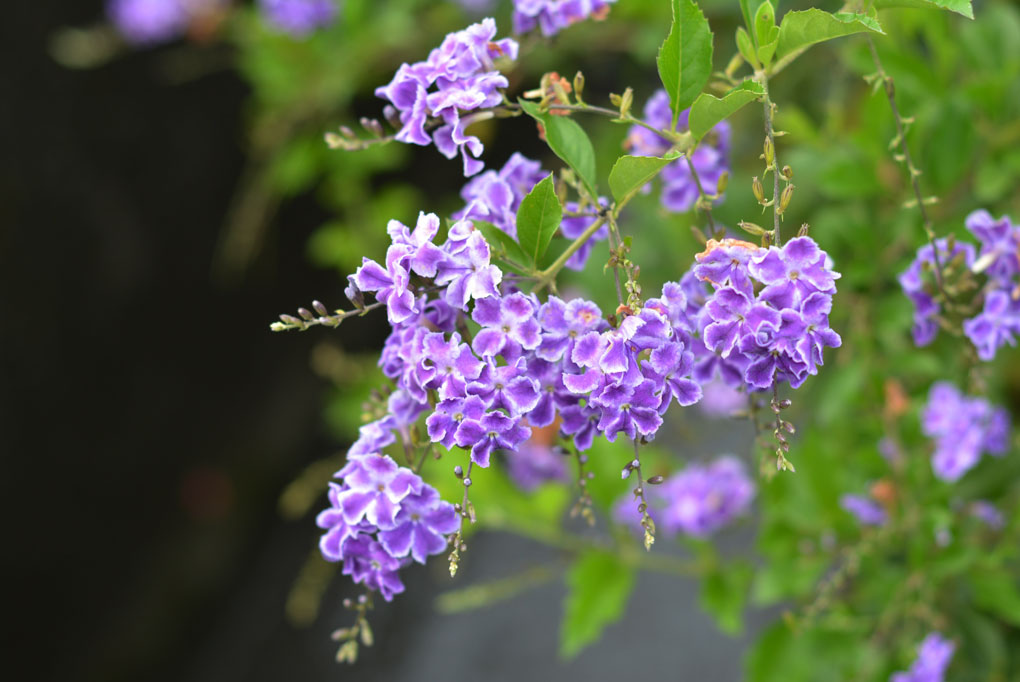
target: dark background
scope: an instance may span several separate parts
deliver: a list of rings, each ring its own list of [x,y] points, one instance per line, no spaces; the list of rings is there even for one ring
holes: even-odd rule
[[[46,49],[55,28],[93,23],[102,13],[102,2],[8,3],[2,27],[4,58],[0,169],[0,315],[0,431],[3,435],[6,594],[3,642],[16,680],[135,680],[420,679],[621,678],[639,670],[655,679],[674,679],[681,662],[692,679],[736,679],[740,658],[696,606],[695,585],[657,576],[643,576],[625,619],[607,632],[613,648],[597,649],[561,669],[555,655],[563,588],[558,579],[495,610],[438,617],[432,607],[443,565],[409,571],[407,594],[372,614],[378,642],[353,670],[336,666],[330,632],[350,621],[340,604],[347,581],[334,580],[315,624],[295,629],[283,618],[286,596],[318,537],[311,518],[287,523],[276,512],[279,493],[308,464],[340,449],[323,428],[320,411],[325,384],[309,368],[309,353],[321,331],[273,336],[267,325],[277,314],[314,299],[340,296],[336,275],[307,265],[305,240],[324,218],[312,198],[290,200],[276,217],[273,237],[244,278],[226,285],[212,277],[214,253],[245,159],[244,84],[230,69],[172,86],[158,67],[171,47],[125,55],[96,70],[69,70],[53,62]],[[488,534],[475,540],[459,584],[556,559],[556,555],[522,540]],[[361,343],[381,340],[382,327],[362,326]]]

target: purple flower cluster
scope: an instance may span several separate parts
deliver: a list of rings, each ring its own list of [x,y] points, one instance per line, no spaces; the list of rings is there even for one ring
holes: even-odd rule
[[[500,171],[488,170],[469,181],[460,192],[466,203],[464,208],[453,215],[454,219],[482,220],[492,224],[515,239],[517,238],[516,215],[522,200],[534,187],[537,183],[549,175],[538,162],[529,159],[515,152]],[[595,243],[608,237],[608,226],[603,226],[567,260],[566,267],[576,270],[582,270]],[[567,239],[578,238],[596,217],[593,216],[568,216],[561,221],[560,230]],[[577,212],[579,206],[569,201],[565,207],[568,212]],[[599,198],[603,205],[607,205],[607,200]]]
[[[347,463],[336,475],[342,483],[331,483],[328,495],[331,506],[318,515],[317,524],[326,531],[320,541],[320,551],[327,560],[343,563],[343,574],[381,594],[388,601],[405,590],[397,571],[414,561],[424,564],[428,556],[441,553],[447,546],[446,536],[457,531],[461,520],[451,504],[440,500],[438,492],[410,470],[399,466],[390,457],[377,454],[349,454]]]
[[[572,24],[590,17],[603,20],[609,12],[609,5],[617,0],[514,0],[513,24],[515,33],[522,34],[532,30],[538,26],[545,37],[552,36]]]
[[[263,16],[270,25],[279,30],[295,37],[304,37],[318,29],[325,27],[333,23],[337,16],[337,0],[259,0],[259,5]]]
[[[943,682],[946,670],[951,662],[955,649],[955,644],[936,631],[928,635],[919,646],[917,652],[917,657],[908,671],[894,673],[890,678],[890,682]]]
[[[705,466],[692,465],[668,478],[659,486],[646,486],[645,496],[656,527],[671,536],[681,533],[701,538],[710,535],[729,523],[736,517],[746,512],[755,494],[755,485],[748,476],[741,461],[733,456],[722,456]],[[641,518],[629,493],[614,506],[614,519],[638,529]]]
[[[703,187],[708,193],[715,189],[723,172],[728,171],[727,153],[729,148],[730,127],[728,122],[722,121],[714,127],[708,137],[699,144],[692,154],[691,159]],[[662,185],[661,203],[666,209],[676,212],[687,212],[693,207],[699,196],[697,185],[685,160],[678,159],[665,167],[660,174]],[[626,143],[631,153],[641,156],[662,156],[668,152],[672,145],[670,141],[642,126],[632,126]],[[643,121],[661,130],[669,130],[672,122],[672,114],[669,97],[665,90],[660,89],[646,102]],[[688,126],[689,109],[680,113],[676,130],[685,130]]]
[[[840,498],[840,506],[846,511],[853,515],[861,525],[881,526],[885,524],[888,518],[885,509],[871,498],[859,495],[845,494]]]
[[[947,382],[937,382],[931,388],[928,401],[922,415],[922,428],[925,435],[935,439],[935,449],[932,458],[932,464],[935,475],[942,480],[953,482],[976,465],[984,452],[1000,456],[1007,451],[1009,443],[1010,421],[1008,412],[1002,408],[996,408],[982,398],[965,396],[954,386]]]
[[[135,45],[153,45],[173,40],[183,35],[193,19],[222,10],[229,0],[107,0],[107,15],[120,33],[127,41]]]
[[[828,318],[839,273],[834,272],[827,255],[807,236],[790,240],[781,248],[764,249],[740,240],[709,241],[707,249],[696,257],[697,263],[680,283],[687,292],[686,315],[695,338],[692,347],[696,359],[694,377],[701,384],[718,376],[732,387],[754,391],[769,390],[774,383],[785,381],[796,389],[823,364],[823,348],[841,346],[841,338],[829,326]]]
[[[508,80],[494,68],[494,60],[503,57],[516,60],[519,45],[512,39],[493,40],[497,29],[493,19],[487,18],[463,30],[448,34],[440,46],[432,51],[426,61],[401,65],[390,84],[376,89],[376,95],[391,102],[387,107],[387,118],[399,117],[401,127],[396,136],[397,141],[425,146],[434,143],[441,153],[452,160],[459,152],[463,159],[465,176],[474,175],[485,166],[479,159],[484,148],[479,138],[466,134],[466,129],[477,117],[463,114],[498,105],[502,100],[501,89],[508,87]],[[433,121],[439,124],[430,134],[429,129]]]
[[[568,472],[565,457],[549,446],[529,440],[522,445],[516,452],[508,453],[506,460],[507,472],[511,480],[520,488],[526,492],[533,491],[543,484],[552,481],[564,482],[568,480]]]
[[[1001,346],[1008,344],[1014,346],[1020,329],[1020,226],[1014,225],[1007,215],[995,220],[986,210],[977,210],[966,218],[966,227],[979,241],[981,249],[977,250],[972,244],[956,242],[951,251],[945,238],[936,242],[942,266],[957,258],[975,274],[985,274],[988,283],[982,290],[984,298],[981,312],[963,322],[963,330],[975,347],[981,360],[992,361]],[[932,342],[937,334],[941,306],[930,283],[926,282],[923,274],[935,266],[934,251],[930,244],[919,248],[914,261],[898,278],[901,286],[914,305],[913,338],[918,347]]]

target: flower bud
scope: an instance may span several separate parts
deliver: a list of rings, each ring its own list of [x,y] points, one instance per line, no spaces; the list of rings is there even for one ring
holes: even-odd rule
[[[717,181],[716,195],[722,195],[725,191],[728,185],[729,173],[728,171],[723,171],[719,178],[718,183]]]
[[[744,221],[738,223],[739,227],[745,231],[756,236],[760,236],[764,235],[767,231],[761,227],[756,224]]]
[[[752,181],[752,191],[754,196],[758,203],[764,205],[767,203],[764,195],[764,188],[759,178],[755,176]]]
[[[772,141],[770,137],[766,137],[763,146],[763,157],[766,162],[766,168],[773,168],[775,159],[774,149]]]
[[[575,75],[573,82],[574,94],[579,103],[582,101],[582,95],[585,84],[585,78],[582,72],[578,71]]]
[[[301,307],[303,308],[298,308],[297,312],[303,319],[307,321],[311,321],[314,319],[314,315],[308,309]]]
[[[786,181],[792,180],[793,174],[792,168],[788,165],[785,165],[781,170],[781,175]]]
[[[316,300],[311,303],[313,308],[320,316],[324,316],[328,314],[328,311],[324,304]]]
[[[783,190],[781,194],[777,213],[781,215],[786,211],[791,201],[794,188],[794,185],[788,184]]]

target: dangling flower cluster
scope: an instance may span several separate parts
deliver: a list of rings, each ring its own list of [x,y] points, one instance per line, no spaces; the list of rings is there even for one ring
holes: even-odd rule
[[[337,0],[259,0],[259,5],[263,16],[268,23],[275,28],[296,37],[306,36],[318,29],[331,25],[337,17]]]
[[[540,162],[531,160],[515,152],[500,171],[489,170],[469,181],[461,191],[461,196],[467,203],[463,209],[453,215],[454,219],[482,220],[492,224],[515,239],[517,238],[516,216],[522,200],[534,187],[537,183],[550,174],[541,167]],[[607,239],[609,226],[603,226],[572,255],[565,264],[569,269],[582,270],[595,243]],[[574,239],[580,236],[596,218],[592,215],[564,216],[559,229],[565,238]],[[574,202],[567,202],[565,208],[567,212],[577,213],[580,207]],[[600,197],[600,204],[605,207],[609,201]]]
[[[955,649],[955,644],[937,632],[932,632],[924,639],[917,649],[917,657],[908,671],[894,673],[890,678],[890,682],[943,682],[946,670],[951,662]]]
[[[1005,344],[1016,345],[1016,335],[1020,334],[1020,226],[1013,225],[1008,215],[995,220],[986,210],[977,210],[966,218],[966,227],[980,242],[980,251],[970,243],[953,241],[951,248],[948,240],[942,238],[936,242],[941,265],[959,263],[974,275],[985,274],[988,283],[982,288],[983,308],[977,315],[963,321],[963,331],[977,349],[978,356],[985,361],[993,360],[998,349]],[[935,267],[934,250],[930,244],[919,248],[914,261],[899,277],[900,285],[915,306],[913,332],[915,344],[922,346],[931,343],[937,334],[943,311],[934,288],[922,275]]]
[[[119,33],[129,42],[135,45],[153,45],[173,40],[183,35],[194,20],[223,11],[229,0],[107,0],[107,14]]]
[[[746,512],[755,494],[755,486],[738,458],[729,455],[720,457],[705,466],[693,465],[665,479],[660,485],[645,487],[645,498],[657,528],[670,537],[680,533],[700,538],[709,536]],[[615,520],[638,529],[641,518],[634,505],[632,495],[628,494],[616,503],[613,513]]]
[[[515,33],[524,34],[539,26],[543,35],[548,37],[557,33],[572,24],[590,17],[597,20],[605,19],[609,12],[609,5],[617,0],[514,0],[513,24]]]
[[[772,247],[764,249],[745,241],[729,239],[720,242],[710,240],[705,251],[697,255],[692,278],[685,276],[689,304],[686,313],[700,342],[693,345],[696,358],[695,379],[703,383],[716,376],[735,388],[741,386],[750,391],[768,390],[782,380],[797,388],[823,364],[823,348],[841,346],[841,337],[830,328],[828,318],[839,273],[833,271],[827,256],[810,237],[802,236],[789,241],[782,248]],[[707,295],[704,282],[712,285],[713,291]]]
[[[508,87],[508,80],[494,68],[494,60],[504,57],[514,61],[518,53],[518,43],[508,38],[493,42],[497,29],[493,19],[487,18],[481,22],[447,35],[442,44],[431,52],[427,60],[401,66],[389,84],[376,89],[376,95],[389,101],[386,115],[389,120],[399,116],[400,127],[395,140],[426,146],[434,142],[438,150],[452,160],[459,152],[463,158],[465,176],[474,175],[485,166],[479,159],[484,148],[479,138],[466,134],[466,128],[480,116],[463,114],[498,105],[502,100],[501,89]],[[439,126],[429,132],[434,123]]]
[[[344,563],[342,572],[369,589],[380,592],[387,601],[405,590],[398,571],[413,561],[424,564],[428,556],[441,553],[448,546],[446,537],[459,529],[461,520],[451,504],[440,499],[438,492],[409,469],[397,465],[390,457],[377,454],[349,454],[347,464],[335,475],[343,482],[330,484],[329,496],[330,506],[318,515],[317,524],[326,531],[320,541],[320,551],[327,560]]]
[[[727,154],[729,149],[730,127],[729,122],[723,121],[714,127],[708,136],[697,147],[690,157],[705,192],[712,192],[718,185],[723,173],[728,172]],[[667,165],[660,173],[662,184],[661,203],[666,209],[676,212],[687,212],[694,206],[700,193],[686,161],[682,158]],[[672,142],[642,126],[635,125],[631,129],[625,144],[632,154],[642,156],[664,156],[672,146]],[[672,114],[668,94],[660,88],[646,103],[643,121],[661,130],[671,130]],[[682,131],[688,127],[689,108],[680,113],[676,129]]]
[[[954,386],[947,382],[937,382],[931,388],[928,401],[922,415],[922,427],[925,435],[935,439],[935,450],[932,457],[932,464],[935,475],[942,480],[954,482],[977,464],[983,453],[1002,455],[1008,450],[1010,423],[1009,414],[1005,409],[995,407],[982,398],[965,396]]]

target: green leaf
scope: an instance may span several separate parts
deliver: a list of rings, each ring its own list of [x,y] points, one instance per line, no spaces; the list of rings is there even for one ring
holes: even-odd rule
[[[802,11],[790,11],[785,14],[779,28],[778,44],[775,57],[780,59],[817,43],[856,33],[865,32],[885,33],[875,19],[864,14],[844,13],[831,14],[822,10],[814,8]]]
[[[593,198],[597,198],[596,183],[596,168],[594,147],[584,130],[573,120],[567,117],[551,115],[547,112],[541,112],[537,104],[519,99],[519,104],[527,114],[543,125],[547,143],[554,153],[576,172]]]
[[[609,184],[613,197],[618,205],[625,203],[646,184],[650,181],[667,165],[677,158],[677,154],[667,158],[635,156],[622,156],[615,163],[609,175]]]
[[[996,616],[1014,626],[1020,626],[1020,581],[1003,568],[998,570],[974,572],[970,575],[970,581],[974,591],[974,602],[977,607]]]
[[[693,0],[672,0],[673,23],[670,32],[660,48],[657,61],[660,78],[670,98],[673,114],[673,127],[675,127],[680,111],[690,106],[708,81],[712,68],[713,37],[703,13]]]
[[[736,34],[736,42],[739,52],[743,57],[756,71],[760,66],[752,39],[746,30],[742,27],[738,27]]]
[[[920,8],[943,9],[957,13],[970,19],[974,19],[972,4],[972,0],[874,0],[873,5],[875,9],[900,8]]]
[[[770,2],[764,2],[759,7],[754,18],[754,29],[758,47],[757,57],[765,66],[769,65],[776,49],[779,30],[775,21],[775,11]]]
[[[480,230],[487,241],[493,249],[492,257],[496,259],[513,262],[520,266],[527,267],[533,264],[522,248],[511,236],[499,228],[487,222],[473,219],[472,221],[476,228]]]
[[[765,93],[759,82],[748,79],[728,93],[721,99],[707,93],[701,94],[691,107],[689,118],[689,125],[693,143],[697,144],[713,127],[730,116],[748,103],[757,99]]]
[[[551,173],[536,185],[523,199],[517,213],[516,221],[518,238],[521,247],[528,259],[527,264],[538,264],[560,224],[562,217],[562,208],[556,193],[553,177]]]
[[[715,618],[717,625],[724,633],[732,635],[739,634],[743,625],[742,618],[753,574],[753,568],[747,562],[733,562],[726,565],[720,565],[706,575],[701,587],[700,600],[702,607]]]
[[[635,578],[633,569],[623,563],[612,554],[590,551],[581,556],[569,569],[566,578],[568,592],[565,602],[565,612],[561,630],[560,652],[563,657],[572,657],[589,644],[597,640],[606,626],[619,619],[623,612],[634,584]]]

